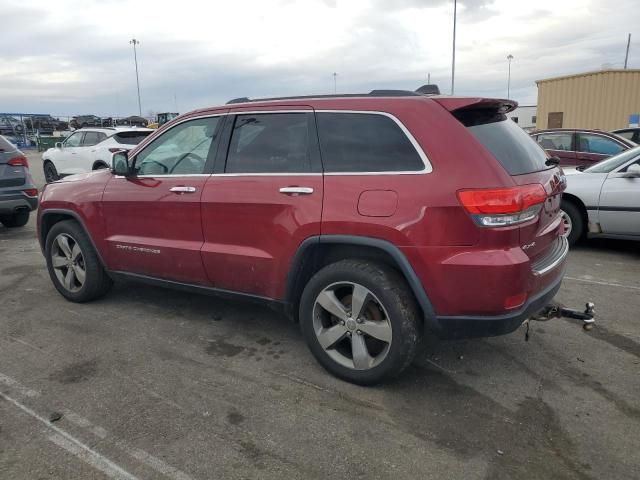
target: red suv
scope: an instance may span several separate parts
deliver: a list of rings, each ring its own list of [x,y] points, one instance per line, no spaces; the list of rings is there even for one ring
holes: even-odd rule
[[[565,183],[558,168],[523,130],[504,116],[517,105],[509,100],[431,96],[399,91],[373,92],[369,94],[231,102],[225,106],[194,111],[171,121],[131,151],[114,154],[113,169],[72,176],[44,187],[38,221],[39,237],[53,284],[66,299],[84,303],[106,293],[116,276],[207,293],[232,294],[272,303],[298,322],[313,354],[328,371],[353,383],[372,384],[396,375],[411,362],[423,332],[456,338],[507,334],[548,304],[560,287],[568,246],[561,234],[560,199]]]

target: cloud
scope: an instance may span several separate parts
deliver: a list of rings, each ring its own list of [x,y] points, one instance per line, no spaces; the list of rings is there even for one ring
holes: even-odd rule
[[[23,0],[19,5],[9,0],[0,0],[3,29],[3,47],[0,53],[0,111],[50,112],[58,116],[91,113],[102,115],[130,115],[138,111],[132,46],[128,42],[134,36],[141,41],[138,52],[143,111],[182,111],[222,103],[233,97],[332,93],[335,71],[339,92],[367,91],[376,88],[414,89],[426,82],[427,73],[447,93],[450,83],[452,4],[451,0],[287,0],[227,2],[165,1],[146,2],[69,0],[62,5],[42,0]],[[627,34],[640,24],[640,17],[635,0],[620,0],[613,9],[605,0],[536,0],[459,0],[456,75],[456,94],[505,97],[507,78],[507,54],[513,54],[511,96],[523,103],[536,103],[536,79],[600,68],[605,63],[621,66]],[[640,66],[640,31],[634,36],[629,65]]]

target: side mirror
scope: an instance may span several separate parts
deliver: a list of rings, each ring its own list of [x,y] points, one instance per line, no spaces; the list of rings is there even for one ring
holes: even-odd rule
[[[124,150],[114,153],[112,159],[112,173],[116,175],[125,176],[131,176],[132,172],[128,157],[128,152]]]
[[[585,170],[586,168],[586,166],[584,165],[580,165],[576,167],[576,170],[581,172]]]
[[[640,164],[636,163],[635,163],[626,168],[626,172],[624,172],[621,176],[624,178],[640,178]]]
[[[60,149],[64,148],[63,147],[63,146],[62,142],[56,142],[55,144],[55,148]]]

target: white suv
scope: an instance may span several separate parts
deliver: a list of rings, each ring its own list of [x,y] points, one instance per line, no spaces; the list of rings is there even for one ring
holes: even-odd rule
[[[130,150],[139,143],[147,136],[155,130],[152,129],[129,127],[105,127],[101,128],[85,128],[76,131],[63,142],[56,144],[55,148],[51,148],[43,153],[43,166],[45,178],[48,184],[64,176],[110,167],[113,153],[122,150]]]

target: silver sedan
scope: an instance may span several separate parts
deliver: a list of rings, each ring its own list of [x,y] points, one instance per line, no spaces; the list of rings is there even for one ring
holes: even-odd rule
[[[567,186],[561,205],[565,227],[565,232],[571,245],[584,236],[631,239],[640,240],[640,147],[636,147],[605,160],[583,171],[566,171]]]

